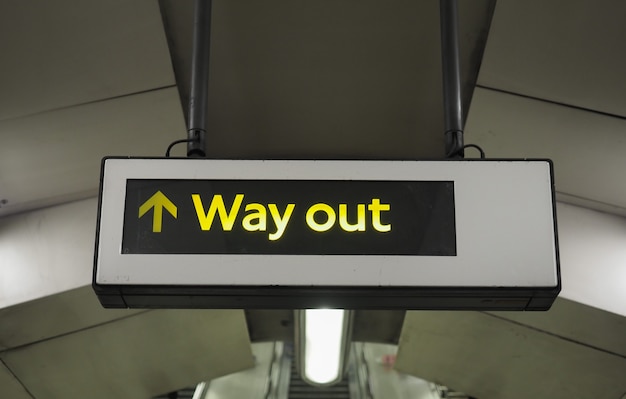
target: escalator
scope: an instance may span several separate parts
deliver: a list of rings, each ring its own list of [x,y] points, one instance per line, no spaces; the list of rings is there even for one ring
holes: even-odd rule
[[[350,392],[349,379],[346,375],[341,381],[334,385],[329,387],[317,387],[307,384],[300,376],[295,367],[294,362],[292,362],[287,399],[357,399],[351,397]]]
[[[268,342],[253,344],[253,351],[256,361],[256,366],[244,371],[231,374],[181,390],[160,395],[152,399],[453,399],[475,399],[468,395],[456,391],[448,387],[398,373],[392,369],[397,347],[392,345],[365,343],[353,343],[346,373],[341,381],[331,387],[318,387],[307,384],[300,376],[295,365],[292,343]]]

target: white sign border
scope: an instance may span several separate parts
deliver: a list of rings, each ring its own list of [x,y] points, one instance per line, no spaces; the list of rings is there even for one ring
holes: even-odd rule
[[[374,161],[226,160],[163,158],[111,158],[103,159],[95,281],[99,285],[251,286],[352,287],[557,287],[559,278],[556,241],[554,197],[551,162],[547,160]],[[126,179],[175,179],[372,180],[454,181],[457,256],[296,255],[123,254],[121,250],[126,184]]]

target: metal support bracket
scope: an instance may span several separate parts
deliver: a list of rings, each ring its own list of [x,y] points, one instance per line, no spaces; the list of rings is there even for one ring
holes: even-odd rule
[[[445,126],[445,149],[446,157],[458,157],[463,158],[464,154],[462,104],[460,74],[459,39],[458,18],[458,0],[440,0],[440,17],[441,39],[442,66],[444,110]]]
[[[193,44],[192,55],[192,60],[191,83],[189,105],[187,157],[206,157],[206,139],[208,103],[208,87],[209,65],[211,17],[212,0],[196,0],[194,10]]]

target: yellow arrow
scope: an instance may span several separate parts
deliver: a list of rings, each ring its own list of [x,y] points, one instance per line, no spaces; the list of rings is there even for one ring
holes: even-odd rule
[[[175,218],[177,218],[177,207],[160,191],[158,191],[139,207],[139,219],[151,209],[154,208],[153,215],[153,225],[152,232],[161,232],[163,213],[163,207]]]

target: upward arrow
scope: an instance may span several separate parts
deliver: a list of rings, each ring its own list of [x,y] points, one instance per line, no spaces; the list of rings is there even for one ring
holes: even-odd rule
[[[177,218],[177,207],[160,191],[158,191],[139,207],[139,213],[138,217],[140,218],[151,209],[154,208],[153,215],[153,223],[152,232],[161,232],[163,213],[163,207],[175,218]]]

